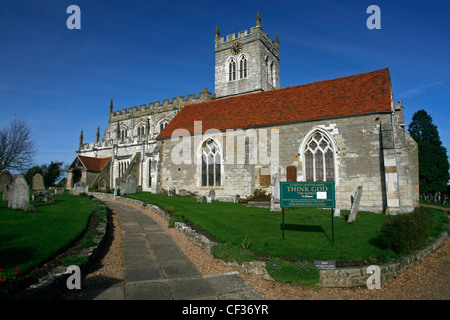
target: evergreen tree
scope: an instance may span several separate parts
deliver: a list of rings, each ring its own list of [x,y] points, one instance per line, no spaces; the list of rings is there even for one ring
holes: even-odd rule
[[[418,144],[419,152],[419,182],[420,192],[424,194],[446,192],[448,181],[450,177],[449,172],[449,163],[446,148],[442,145],[436,125],[433,124],[431,116],[424,110],[418,110],[413,116],[409,129],[409,133]]]
[[[60,176],[62,172],[61,170],[64,162],[57,162],[51,161],[49,165],[45,164],[40,166],[35,166],[27,170],[24,177],[28,184],[31,185],[32,183],[32,179],[35,174],[40,173],[43,177],[45,187],[54,186],[56,181]]]
[[[43,165],[42,167],[44,174],[44,182],[47,187],[54,186],[56,181],[59,177],[61,173],[61,169],[63,164],[62,162],[56,162],[50,161],[52,162],[48,165]]]

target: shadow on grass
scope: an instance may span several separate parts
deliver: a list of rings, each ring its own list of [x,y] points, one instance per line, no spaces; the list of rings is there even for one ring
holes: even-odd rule
[[[324,229],[321,226],[317,225],[309,225],[289,224],[284,224],[284,230],[303,232],[308,232],[323,233],[327,239],[331,242],[331,240],[328,236]],[[280,224],[280,230],[283,230],[283,224]]]
[[[23,248],[14,247],[10,248],[0,249],[0,269],[7,269],[14,268],[18,266],[21,266],[27,263],[35,257],[35,248],[27,247]]]

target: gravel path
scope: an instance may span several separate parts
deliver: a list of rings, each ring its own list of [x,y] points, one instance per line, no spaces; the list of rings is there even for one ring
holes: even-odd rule
[[[255,276],[241,273],[242,277],[265,299],[270,300],[375,300],[379,299],[386,300],[450,300],[450,258],[449,254],[450,242],[448,237],[442,246],[435,252],[430,255],[419,265],[409,270],[400,276],[381,283],[381,290],[370,290],[364,287],[356,288],[323,288],[318,290],[310,289],[301,286],[265,280]],[[114,214],[113,219],[113,226],[108,235],[106,248],[97,264],[89,271],[82,283],[82,288],[105,287],[122,282],[124,278],[123,273],[122,244],[120,222]],[[133,206],[145,211],[153,220],[160,224],[204,275],[228,272],[236,270],[226,265],[221,261],[207,254],[199,247],[193,243],[183,234],[176,229],[167,227],[167,222],[156,213],[138,206]]]

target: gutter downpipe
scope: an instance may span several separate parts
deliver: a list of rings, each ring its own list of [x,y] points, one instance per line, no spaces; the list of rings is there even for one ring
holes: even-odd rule
[[[400,190],[399,177],[398,164],[396,146],[395,134],[394,127],[394,121],[395,111],[392,111],[391,115],[391,119],[393,134],[393,139],[394,151],[396,167],[397,184],[397,188],[399,203],[399,207],[400,213],[402,212],[402,208]]]

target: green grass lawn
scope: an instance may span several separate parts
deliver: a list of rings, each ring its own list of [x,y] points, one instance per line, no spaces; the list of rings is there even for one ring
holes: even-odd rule
[[[74,242],[86,228],[93,210],[93,203],[91,198],[83,196],[74,196],[66,194],[62,195],[55,195],[55,201],[52,203],[41,203],[33,204],[37,207],[37,212],[26,212],[8,209],[7,201],[0,201],[0,268],[4,271],[13,270],[19,265],[22,273],[53,257],[59,252]]]
[[[154,204],[173,212],[178,220],[187,220],[197,228],[207,233],[221,243],[226,244],[225,250],[235,251],[240,247],[248,247],[248,251],[268,257],[276,257],[288,260],[303,260],[322,259],[344,261],[365,261],[372,263],[378,263],[392,260],[396,255],[382,247],[377,233],[384,221],[390,217],[383,214],[360,212],[356,223],[347,223],[344,218],[334,218],[334,244],[332,241],[331,210],[311,209],[285,209],[285,239],[282,238],[282,212],[272,212],[268,209],[246,207],[241,204],[228,203],[215,201],[211,204],[197,204],[196,199],[185,197],[172,197],[144,192],[139,192],[128,197]],[[441,212],[436,210],[437,214]]]

